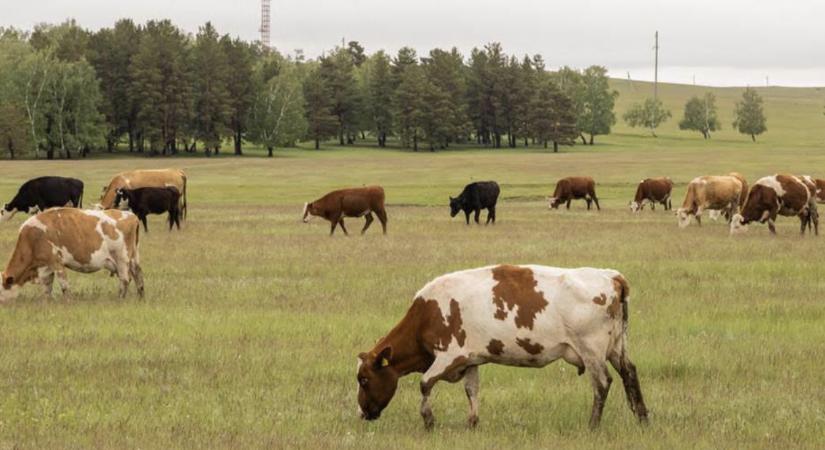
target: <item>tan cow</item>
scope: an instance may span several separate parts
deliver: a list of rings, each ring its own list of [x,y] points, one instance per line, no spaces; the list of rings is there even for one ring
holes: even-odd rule
[[[379,186],[368,186],[368,187],[344,189],[331,192],[319,199],[304,205],[302,221],[308,223],[311,215],[322,217],[331,222],[330,236],[339,224],[345,234],[348,234],[344,224],[344,217],[365,217],[366,222],[360,234],[364,234],[374,220],[372,215],[373,211],[377,215],[385,235],[388,218],[385,207],[385,196],[383,188]]]
[[[642,211],[646,203],[650,203],[651,210],[655,210],[655,203],[661,203],[666,211],[672,209],[671,195],[673,184],[672,180],[667,177],[661,177],[659,178],[650,178],[640,181],[634,199],[629,205],[632,212]]]
[[[122,172],[114,176],[106,187],[104,187],[100,204],[96,205],[98,209],[111,209],[116,208],[115,201],[118,189],[124,188],[130,190],[147,187],[176,187],[181,194],[181,211],[185,219],[187,211],[187,178],[185,172],[180,169],[150,169],[148,170],[138,170]]]
[[[818,234],[818,216],[816,202],[812,190],[816,189],[814,184],[799,177],[787,174],[778,174],[772,176],[764,177],[757,181],[751,189],[742,213],[734,216],[730,226],[731,235],[747,231],[747,225],[752,222],[767,223],[771,233],[776,234],[774,223],[778,215],[789,216],[799,216],[801,233],[804,234],[806,226]]]
[[[117,210],[83,210],[72,208],[53,208],[27,219],[20,228],[17,243],[6,267],[0,275],[0,302],[5,302],[14,298],[19,288],[31,281],[38,282],[44,286],[47,295],[51,295],[55,274],[65,296],[69,287],[65,268],[88,274],[104,269],[118,276],[120,283],[119,296],[125,297],[129,281],[134,280],[139,296],[143,297],[144,289],[142,271],[139,264],[138,240],[139,222],[134,214]]]
[[[811,184],[815,187],[812,191],[815,195],[816,202],[821,204],[825,203],[825,180],[812,178],[811,176],[806,175],[801,177],[807,184]]]
[[[723,210],[728,218],[732,217],[739,209],[742,192],[745,187],[742,180],[734,176],[728,175],[724,176],[704,176],[693,179],[688,185],[687,192],[682,207],[677,210],[678,223],[680,228],[685,228],[690,224],[691,218],[695,218],[698,224],[701,225],[701,216],[704,210],[712,209]]]
[[[420,411],[426,428],[432,428],[435,419],[428,401],[433,387],[439,381],[457,382],[463,378],[470,406],[468,424],[472,427],[478,423],[479,366],[489,363],[513,366],[539,368],[561,359],[578,368],[579,374],[589,372],[594,398],[590,421],[591,428],[598,426],[612,380],[607,366],[608,361],[621,376],[630,408],[643,423],[647,420],[647,412],[635,368],[627,350],[628,304],[629,286],[624,277],[615,270],[589,268],[567,269],[533,265],[498,265],[452,273],[434,279],[419,291],[403,319],[369,351],[359,355],[357,372],[359,412],[363,419],[376,420],[395,395],[399,378],[415,372],[423,373],[420,384],[422,399]]]

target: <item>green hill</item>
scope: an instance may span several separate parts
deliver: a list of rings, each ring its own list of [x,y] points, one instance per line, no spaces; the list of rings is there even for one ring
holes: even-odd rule
[[[785,147],[807,146],[822,146],[825,142],[825,87],[800,88],[782,87],[760,87],[756,89],[765,101],[764,108],[767,119],[768,131],[757,139],[763,144]],[[707,92],[715,93],[722,130],[713,134],[712,142],[735,145],[739,142],[743,145],[752,144],[747,136],[742,135],[732,128],[734,105],[741,97],[744,87],[723,88],[664,83],[659,83],[659,97],[667,108],[671,110],[673,117],[658,129],[659,139],[650,138],[642,141],[643,145],[662,146],[672,146],[681,141],[686,145],[703,139],[699,133],[679,130],[678,123],[682,117],[686,101],[694,95],[700,96]],[[620,117],[630,105],[653,95],[653,83],[618,79],[612,79],[610,85],[620,93],[616,103],[617,123],[614,129],[615,135],[601,141],[634,145],[622,138],[650,136],[647,130],[628,127]]]

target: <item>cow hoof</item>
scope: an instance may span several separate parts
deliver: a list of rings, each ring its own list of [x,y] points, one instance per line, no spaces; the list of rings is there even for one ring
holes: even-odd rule
[[[424,427],[426,431],[432,431],[434,427],[434,418],[431,414],[430,416],[424,417]]]
[[[477,427],[479,420],[477,416],[470,416],[468,419],[468,426],[470,429],[474,429]]]

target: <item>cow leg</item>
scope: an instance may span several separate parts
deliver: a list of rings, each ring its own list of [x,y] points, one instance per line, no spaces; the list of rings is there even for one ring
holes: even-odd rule
[[[591,205],[592,201],[589,197],[585,199],[587,207],[587,210],[589,210],[591,209]]]
[[[346,235],[348,236],[348,232],[345,227],[343,216],[339,218],[338,222],[341,228],[345,234]]]
[[[469,210],[465,210],[465,217],[466,225],[469,225],[470,223],[470,212]]]
[[[768,219],[767,223],[769,230],[772,233],[770,234],[776,235],[776,231],[773,219]]]
[[[623,383],[629,407],[641,423],[646,424],[648,420],[647,417],[647,409],[644,401],[635,366],[626,354],[621,355],[615,352],[610,357],[611,364],[620,375]]]
[[[478,400],[479,384],[479,373],[478,366],[470,366],[465,372],[465,390],[469,403],[468,427],[475,428],[478,423],[478,408],[479,404]]]
[[[53,285],[55,274],[51,269],[46,269],[39,273],[39,282],[44,288],[46,298],[52,298]]]
[[[494,223],[495,225],[495,206],[492,206],[488,208],[488,213],[487,220],[486,224],[490,224],[492,220],[493,225]]]
[[[436,357],[434,361],[429,368],[422,376],[420,386],[422,396],[422,400],[420,412],[424,421],[425,429],[430,430],[434,424],[434,417],[429,402],[429,396],[435,383],[442,379],[445,379],[450,382],[458,382],[464,375],[466,368],[465,364],[467,360],[466,356],[462,355],[440,353]]]
[[[386,235],[387,231],[387,224],[388,220],[387,215],[385,210],[379,210],[381,211],[376,211],[376,214],[382,226],[383,234]]]
[[[128,287],[130,280],[130,275],[131,271],[128,263],[119,262],[117,265],[117,275],[120,283],[119,290],[119,298],[125,298],[128,291]]]
[[[592,199],[595,204],[598,211],[600,211],[600,205],[598,199],[594,194],[592,197]]]
[[[362,236],[364,234],[370,226],[374,219],[371,213],[367,213],[365,217],[366,222],[361,232]]]
[[[479,221],[480,217],[481,210],[480,208],[476,208],[474,211],[474,221],[478,226],[480,223]]]
[[[604,361],[598,361],[592,360],[585,360],[585,365],[591,377],[591,382],[594,393],[594,398],[589,425],[591,429],[595,429],[599,426],[604,406],[612,380]]]
[[[57,276],[58,282],[61,288],[62,295],[67,299],[70,295],[69,284],[65,269],[61,267],[55,271]]]
[[[332,236],[338,224],[338,218],[333,218],[335,219],[331,220],[331,225],[330,236]]]
[[[567,200],[566,205],[566,209],[570,210],[571,202],[573,200],[568,199],[570,200]]]
[[[131,278],[134,280],[139,298],[144,298],[144,282],[142,270],[140,266],[137,261],[133,260],[129,264],[129,270]]]
[[[144,214],[139,217],[144,227],[145,232],[149,233],[148,232],[147,215]]]

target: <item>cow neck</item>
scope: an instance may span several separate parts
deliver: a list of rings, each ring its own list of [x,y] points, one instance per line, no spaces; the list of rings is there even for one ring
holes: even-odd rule
[[[392,347],[392,355],[390,359],[390,364],[401,376],[416,372],[425,372],[432,363],[432,356],[422,345],[420,334],[420,315],[418,310],[421,302],[416,301],[404,317],[385,337],[380,340],[373,350],[372,354],[377,354],[387,346]]]

